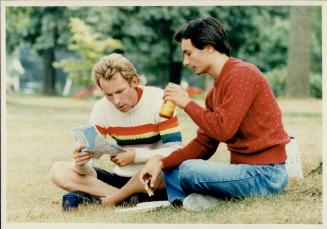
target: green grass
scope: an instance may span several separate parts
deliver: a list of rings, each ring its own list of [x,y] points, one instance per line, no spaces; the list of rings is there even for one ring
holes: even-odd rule
[[[69,130],[72,124],[87,120],[95,99],[77,100],[71,98],[33,96],[9,95],[7,99],[6,134],[6,169],[5,183],[6,193],[6,223],[37,223],[41,222],[54,223],[76,222],[81,223],[203,223],[220,223],[224,224],[239,223],[317,224],[322,224],[322,174],[307,175],[310,171],[316,167],[322,159],[322,109],[321,100],[310,99],[300,100],[289,100],[283,99],[278,101],[283,112],[283,119],[285,127],[288,133],[297,137],[301,155],[303,171],[305,178],[301,180],[295,180],[291,179],[287,188],[281,195],[255,198],[248,198],[226,202],[216,208],[199,213],[191,213],[178,208],[172,209],[160,209],[152,212],[123,214],[114,212],[112,208],[99,206],[79,206],[77,213],[62,214],[60,205],[51,203],[54,199],[60,201],[62,196],[65,192],[52,185],[48,177],[49,170],[55,161],[64,160],[72,160],[72,151],[75,145]],[[195,136],[196,125],[182,111],[178,110],[183,134],[183,140],[185,144]],[[223,143],[211,160],[227,162],[230,158],[225,145]],[[104,157],[99,160],[99,166],[111,170],[112,164]]]

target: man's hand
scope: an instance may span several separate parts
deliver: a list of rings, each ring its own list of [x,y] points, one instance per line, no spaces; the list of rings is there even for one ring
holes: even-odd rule
[[[155,189],[155,186],[157,182],[158,177],[161,173],[162,169],[162,163],[161,159],[164,157],[158,155],[153,157],[144,165],[144,166],[140,173],[139,178],[140,182],[144,185],[147,180],[150,180],[150,184],[149,184],[151,188]]]
[[[73,153],[74,160],[76,165],[82,166],[86,163],[92,158],[94,157],[94,153],[85,151],[85,152],[80,151],[85,147],[83,146],[79,146],[81,147],[76,148]]]
[[[167,87],[165,89],[164,95],[164,99],[165,101],[168,100],[172,101],[173,103],[182,109],[184,109],[187,104],[192,101],[189,97],[186,91],[180,86],[176,84],[170,83],[169,83]]]
[[[114,155],[111,156],[111,161],[120,167],[123,167],[133,163],[135,159],[135,149],[133,148],[125,148],[126,152],[121,153]]]

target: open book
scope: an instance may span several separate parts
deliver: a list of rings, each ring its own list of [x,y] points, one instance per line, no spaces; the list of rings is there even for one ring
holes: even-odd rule
[[[117,145],[108,143],[106,140],[97,129],[94,124],[93,124],[89,122],[85,122],[71,127],[72,134],[76,141],[85,146],[82,150],[83,151],[89,151],[95,153],[95,157],[93,157],[97,159],[99,158],[104,154],[115,154],[120,153],[125,151],[125,150]]]

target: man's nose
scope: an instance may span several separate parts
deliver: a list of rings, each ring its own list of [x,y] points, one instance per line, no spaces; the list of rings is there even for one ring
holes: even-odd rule
[[[189,61],[187,58],[184,58],[183,61],[183,65],[188,67]]]
[[[119,96],[115,95],[113,95],[113,101],[114,105],[119,105],[120,101],[120,100]]]

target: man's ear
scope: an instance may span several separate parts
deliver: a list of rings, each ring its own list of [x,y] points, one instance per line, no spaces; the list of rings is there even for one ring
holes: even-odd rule
[[[214,46],[211,44],[206,44],[204,47],[204,49],[211,52],[215,50]]]
[[[133,76],[131,80],[131,86],[133,87],[137,87],[138,85],[138,80],[136,76]]]

